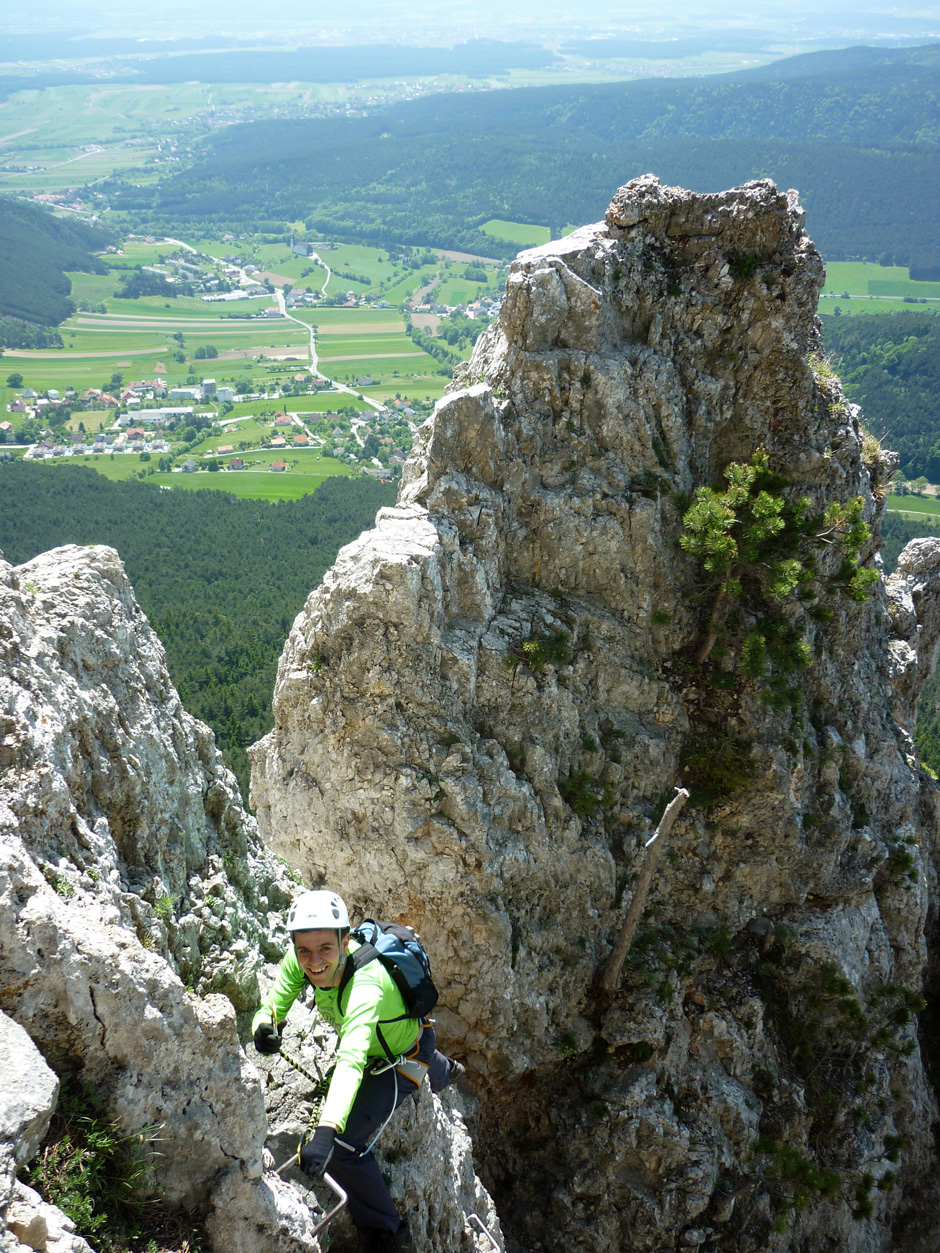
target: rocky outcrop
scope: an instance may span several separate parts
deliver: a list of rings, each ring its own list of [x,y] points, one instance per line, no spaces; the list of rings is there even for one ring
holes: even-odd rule
[[[479,1148],[513,1249],[700,1247],[749,1250],[832,1247],[874,1252],[936,1239],[935,1157],[930,1127],[936,1113],[916,1035],[936,816],[932,786],[918,772],[906,727],[922,673],[892,634],[882,592],[850,581],[875,560],[876,541],[854,521],[876,528],[892,463],[863,433],[824,357],[814,310],[824,274],[795,196],[765,182],[701,197],[642,178],[617,192],[605,221],[517,258],[500,317],[418,437],[397,504],[341,555],[294,625],[278,671],[274,731],[253,749],[252,789],[264,840],[316,884],[329,883],[358,908],[418,924],[444,986],[440,1033],[468,1058],[481,1092]],[[722,589],[678,543],[692,494],[765,455],[767,500],[784,500],[800,578],[775,600],[753,570],[746,587]],[[592,992],[625,910],[649,834],[677,783],[694,793],[674,832],[617,995],[610,1004]],[[758,635],[774,656],[751,666],[746,651]]]
[[[936,666],[940,637],[940,544],[930,538],[912,540],[900,554],[896,571],[887,581],[886,594],[892,629],[892,638],[889,643],[889,666],[895,698],[895,717],[902,726],[913,730],[916,720],[916,702],[921,688]]]
[[[30,1162],[37,1152],[48,1127],[59,1089],[59,1080],[49,1068],[25,1031],[4,1014],[0,1013],[0,1216],[0,1249],[5,1253],[17,1253],[24,1247],[49,1253],[92,1253],[86,1242],[74,1234],[74,1223],[54,1206],[45,1204],[39,1195],[15,1177],[15,1171]]]
[[[235,1011],[255,1004],[264,956],[277,953],[264,914],[287,903],[290,880],[260,846],[207,729],[185,713],[167,675],[162,647],[137,606],[119,559],[110,548],[63,548],[0,575],[0,625],[3,775],[0,784],[0,979],[2,1006],[59,1075],[94,1088],[112,1117],[128,1132],[150,1125],[166,1128],[153,1159],[154,1185],[170,1205],[206,1219],[218,1248],[242,1248],[246,1222],[257,1231],[250,1247],[275,1249],[284,1233],[297,1249],[310,1249],[308,1208],[261,1175],[266,1128],[261,1084],[239,1045]]]
[[[0,1249],[78,1253],[89,1248],[68,1219],[13,1175],[34,1157],[55,1106],[60,1082],[95,1091],[96,1109],[125,1134],[154,1128],[150,1187],[169,1208],[200,1223],[218,1253],[317,1252],[307,1184],[282,1180],[271,1168],[294,1151],[311,1105],[281,1059],[254,1067],[239,1041],[284,949],[284,910],[297,888],[296,876],[263,848],[207,728],[185,713],[168,676],[162,647],[137,605],[117,554],[105,547],[68,547],[15,568],[0,566],[0,1006]],[[447,1234],[449,1249],[473,1248],[464,1213],[477,1209],[495,1223],[491,1203],[475,1177],[459,1102],[427,1096],[388,1142],[403,1176],[415,1120],[438,1154],[434,1162],[411,1162],[401,1188],[411,1208]],[[321,1026],[306,1043],[301,1009],[292,1016],[302,1028],[293,1047],[302,1059],[326,1064],[335,1042]]]

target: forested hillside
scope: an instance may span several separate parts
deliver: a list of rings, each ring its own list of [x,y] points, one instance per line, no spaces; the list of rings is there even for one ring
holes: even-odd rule
[[[491,217],[546,223],[557,233],[568,224],[598,220],[615,186],[644,171],[698,190],[715,190],[765,175],[800,190],[814,239],[828,258],[890,259],[928,273],[940,266],[940,213],[935,190],[940,183],[940,45],[858,57],[849,52],[804,57],[795,72],[786,60],[755,74],[432,96],[367,117],[267,122],[227,129],[207,143],[204,160],[154,189],[122,186],[114,196],[114,207],[142,211],[154,225],[229,226],[246,221],[306,219],[309,230],[378,242],[394,239],[492,252],[495,243],[477,228]]]
[[[112,483],[84,467],[45,467],[18,462],[0,465],[0,550],[15,565],[64,543],[111,545],[120,553],[140,603],[165,646],[170,672],[186,708],[213,728],[227,764],[234,770],[247,799],[248,767],[245,748],[270,730],[272,697],[277,661],[294,617],[344,545],[373,524],[377,508],[394,502],[395,489],[371,479],[330,478],[312,495],[276,505],[257,501],[239,501],[218,491],[166,491],[138,482]]]
[[[882,317],[824,318],[824,341],[850,399],[862,405],[865,425],[887,446],[899,453],[901,469],[907,478],[926,476],[931,482],[940,483],[940,318],[933,314],[915,313]]]
[[[0,328],[4,337],[1,346],[30,347],[32,343],[15,344],[16,328],[7,325],[7,318],[48,326],[57,325],[75,311],[70,299],[71,283],[65,271],[106,273],[106,266],[94,253],[105,248],[111,240],[107,233],[78,221],[60,219],[32,205],[0,197],[0,320]]]

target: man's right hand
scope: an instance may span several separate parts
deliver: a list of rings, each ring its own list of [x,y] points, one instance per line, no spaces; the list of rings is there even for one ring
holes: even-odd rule
[[[266,1055],[273,1055],[278,1053],[281,1048],[282,1038],[275,1027],[268,1023],[261,1023],[255,1031],[253,1039],[256,1050],[260,1053]]]

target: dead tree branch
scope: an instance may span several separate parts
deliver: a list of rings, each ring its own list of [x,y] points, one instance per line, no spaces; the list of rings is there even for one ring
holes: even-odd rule
[[[632,900],[617,939],[605,965],[601,981],[601,994],[608,998],[612,997],[619,985],[623,966],[645,907],[655,871],[659,863],[670,832],[679,813],[689,797],[689,792],[684,788],[677,788],[675,797],[669,803],[653,835],[645,844],[645,856],[641,866]]]

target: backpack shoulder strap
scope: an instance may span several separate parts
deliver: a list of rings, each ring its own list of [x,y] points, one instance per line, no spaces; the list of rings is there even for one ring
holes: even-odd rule
[[[354,952],[349,953],[337,991],[337,1004],[340,1014],[344,1014],[343,998],[357,971],[380,956],[379,952],[373,944],[365,942]],[[406,1010],[405,1014],[392,1019],[383,1020],[375,1025],[377,1038],[385,1053],[389,1062],[393,1062],[397,1059],[392,1052],[381,1029],[381,1025],[405,1020],[413,1016]]]
[[[371,961],[378,957],[378,951],[372,944],[364,943],[354,952],[348,954],[344,969],[337,992],[337,1004],[341,1014],[343,1011],[343,997],[356,972]]]

